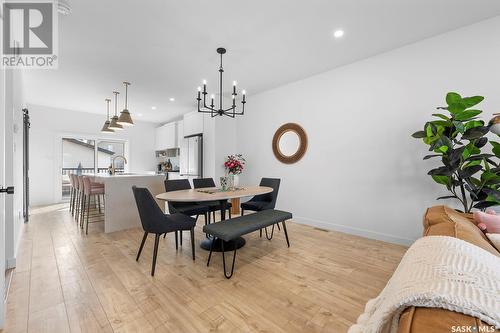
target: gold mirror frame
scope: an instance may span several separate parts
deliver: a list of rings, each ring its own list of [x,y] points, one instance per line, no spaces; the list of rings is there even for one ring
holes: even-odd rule
[[[307,149],[308,143],[308,139],[306,133],[303,128],[299,125],[295,123],[286,123],[278,128],[275,133],[273,138],[272,145],[273,152],[276,158],[283,163],[287,164],[291,164],[295,163],[301,159],[304,155]],[[292,155],[287,156],[282,153],[280,149],[279,144],[281,137],[286,133],[291,131],[294,132],[298,135],[299,141],[299,146],[296,152]]]

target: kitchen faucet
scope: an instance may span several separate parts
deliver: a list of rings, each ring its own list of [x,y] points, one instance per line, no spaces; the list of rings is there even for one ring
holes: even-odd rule
[[[118,158],[122,158],[124,161],[126,165],[127,163],[127,159],[122,155],[117,155],[113,157],[112,160],[111,174],[114,175],[115,175],[116,172],[115,167],[115,160]]]

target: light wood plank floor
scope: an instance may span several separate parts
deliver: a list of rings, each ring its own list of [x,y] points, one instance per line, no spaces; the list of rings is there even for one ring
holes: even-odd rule
[[[210,267],[206,267],[207,252],[197,247],[196,262],[192,261],[188,232],[184,234],[183,248],[176,252],[173,234],[161,240],[155,277],[150,277],[153,237],[149,237],[139,263],[134,260],[143,233],[140,229],[104,234],[102,223],[92,224],[87,236],[77,227],[68,210],[67,205],[56,205],[35,210],[24,231],[8,300],[5,332],[93,332],[345,332],[362,310],[366,301],[379,293],[402,257],[405,247],[334,232],[329,232],[289,222],[288,226],[291,247],[287,249],[283,231],[276,231],[272,242],[260,237],[256,233],[246,236],[247,245],[238,252],[235,275],[229,280],[224,279],[220,253],[214,253]],[[198,224],[196,237],[198,244],[203,238],[201,219]]]

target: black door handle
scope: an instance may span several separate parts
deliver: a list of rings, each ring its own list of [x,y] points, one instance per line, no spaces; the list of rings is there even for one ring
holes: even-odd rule
[[[1,187],[0,188],[0,193],[14,194],[14,188],[13,186],[9,186],[5,188]]]

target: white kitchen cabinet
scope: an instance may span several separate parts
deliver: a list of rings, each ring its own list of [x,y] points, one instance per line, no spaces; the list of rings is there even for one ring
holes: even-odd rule
[[[190,112],[192,113],[185,114],[183,120],[183,133],[184,137],[187,136],[203,133],[203,116],[201,113],[197,112]]]
[[[178,148],[177,123],[173,122],[164,125],[155,129],[155,150],[163,150],[173,148]]]

